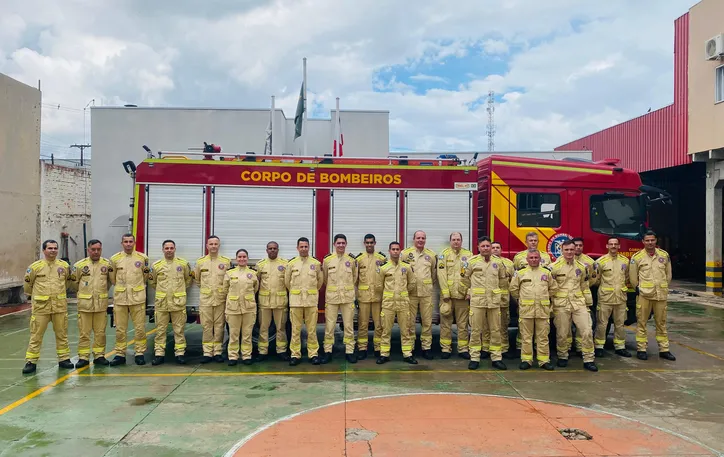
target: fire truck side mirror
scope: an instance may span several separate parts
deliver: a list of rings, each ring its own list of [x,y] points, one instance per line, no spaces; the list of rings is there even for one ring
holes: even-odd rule
[[[135,173],[136,169],[136,167],[133,161],[125,161],[127,162],[123,162],[123,166],[126,173],[128,174]]]

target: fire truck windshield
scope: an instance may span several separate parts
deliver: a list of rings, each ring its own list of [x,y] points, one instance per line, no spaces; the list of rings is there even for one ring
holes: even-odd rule
[[[645,205],[640,196],[608,195],[593,195],[590,200],[590,211],[591,229],[596,232],[632,239],[640,239],[645,228],[646,214]]]

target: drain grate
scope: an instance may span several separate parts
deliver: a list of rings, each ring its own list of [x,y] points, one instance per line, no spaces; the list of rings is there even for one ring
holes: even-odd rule
[[[585,431],[580,429],[570,428],[565,428],[557,430],[567,439],[570,440],[591,440],[594,438],[590,434]]]

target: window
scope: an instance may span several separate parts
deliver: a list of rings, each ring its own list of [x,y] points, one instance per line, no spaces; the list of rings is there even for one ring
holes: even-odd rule
[[[633,239],[639,239],[645,224],[645,209],[640,197],[597,195],[590,198],[590,211],[591,227],[593,231],[601,233]]]
[[[716,68],[715,83],[716,89],[715,102],[717,103],[724,102],[724,66],[719,66],[721,67]]]
[[[534,193],[517,193],[517,227],[560,227],[560,208],[561,198],[559,194]]]

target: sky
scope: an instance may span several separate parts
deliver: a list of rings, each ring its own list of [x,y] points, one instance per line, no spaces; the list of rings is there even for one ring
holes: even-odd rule
[[[271,94],[289,119],[293,117],[302,79],[302,57],[308,58],[308,104],[311,117],[328,118],[338,96],[341,109],[389,110],[391,150],[446,151],[487,151],[487,92],[495,91],[495,151],[547,150],[673,102],[673,21],[691,7],[695,0],[614,0],[602,1],[558,0],[422,0],[417,2],[376,0],[178,0],[128,1],[74,0],[3,0],[0,4],[0,72],[37,88],[39,80],[43,94],[41,155],[78,155],[67,145],[90,141],[90,106],[134,104],[140,106],[269,108]]]

